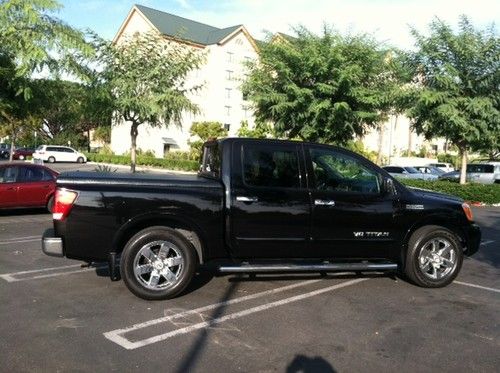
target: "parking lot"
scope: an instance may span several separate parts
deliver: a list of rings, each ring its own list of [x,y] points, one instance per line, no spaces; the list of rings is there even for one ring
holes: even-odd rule
[[[348,274],[267,276],[217,276],[202,270],[182,296],[169,301],[147,302],[132,295],[121,281],[110,282],[105,264],[97,264],[89,268],[81,268],[80,262],[45,256],[40,249],[40,234],[51,225],[51,216],[41,211],[0,212],[0,292],[1,296],[0,351],[1,371],[162,371],[286,371],[290,372],[333,371],[498,371],[500,362],[500,208],[479,208],[474,210],[484,234],[480,252],[464,262],[463,270],[455,283],[444,289],[421,289],[393,276],[381,275],[352,276]]]

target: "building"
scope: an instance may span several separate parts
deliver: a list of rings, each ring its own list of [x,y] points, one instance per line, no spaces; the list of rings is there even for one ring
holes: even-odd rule
[[[204,121],[219,121],[228,129],[230,137],[236,135],[242,121],[246,121],[253,127],[254,119],[248,103],[243,97],[240,87],[245,74],[245,61],[257,59],[257,45],[243,25],[237,25],[221,29],[143,6],[134,5],[120,28],[113,41],[118,44],[122,38],[140,32],[158,31],[166,37],[202,50],[206,57],[206,63],[192,74],[192,85],[202,84],[203,88],[189,97],[199,106],[200,113],[196,115],[186,113],[183,118],[181,127],[177,127],[173,124],[165,128],[152,128],[146,125],[140,125],[137,141],[137,147],[145,151],[150,149],[158,157],[163,157],[165,153],[171,150],[188,150],[189,130],[193,122]],[[111,148],[117,154],[122,154],[130,150],[130,126],[123,122],[114,124],[111,135]]]
[[[204,121],[217,121],[223,123],[231,136],[235,136],[243,120],[247,121],[251,128],[255,123],[250,103],[244,99],[240,87],[245,75],[245,61],[258,59],[258,51],[255,41],[242,24],[222,29],[140,5],[134,5],[113,40],[116,44],[128,35],[155,30],[170,39],[203,50],[206,56],[206,63],[192,74],[192,85],[203,84],[203,89],[189,97],[200,107],[200,113],[196,115],[186,113],[183,117],[182,124],[179,128],[172,124],[167,128],[151,128],[145,124],[140,126],[136,145],[143,151],[152,150],[157,158],[172,150],[189,150],[189,130],[193,122]],[[381,149],[384,163],[391,163],[393,159],[406,154],[408,150],[419,153],[423,147],[427,149],[427,155],[431,156],[445,150],[445,142],[442,138],[430,142],[412,131],[409,119],[403,116],[392,117],[378,129],[370,130],[362,140],[366,149],[377,152]],[[117,155],[130,151],[130,125],[122,122],[114,124],[111,135],[111,148]],[[276,40],[289,40],[295,38],[282,33],[276,33]]]

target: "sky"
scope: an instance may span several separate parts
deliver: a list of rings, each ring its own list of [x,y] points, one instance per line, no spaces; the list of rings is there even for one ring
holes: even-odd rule
[[[413,40],[409,32],[411,26],[424,33],[428,31],[428,24],[436,16],[455,27],[461,14],[467,14],[477,27],[486,27],[492,23],[496,24],[497,30],[500,23],[500,0],[273,0],[132,0],[60,0],[63,7],[57,16],[74,27],[82,29],[90,28],[103,37],[112,39],[125,19],[132,6],[136,3],[188,18],[221,28],[239,24],[243,24],[256,39],[264,38],[264,31],[289,33],[293,25],[302,25],[315,32],[320,32],[325,23],[342,32],[367,33],[374,35],[379,41],[401,48],[412,48]]]

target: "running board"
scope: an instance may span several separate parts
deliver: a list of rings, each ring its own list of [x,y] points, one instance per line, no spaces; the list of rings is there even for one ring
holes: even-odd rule
[[[316,272],[339,271],[383,271],[396,270],[399,266],[395,263],[332,263],[310,264],[245,264],[237,264],[221,265],[218,267],[218,271],[224,273],[262,273],[285,272]]]

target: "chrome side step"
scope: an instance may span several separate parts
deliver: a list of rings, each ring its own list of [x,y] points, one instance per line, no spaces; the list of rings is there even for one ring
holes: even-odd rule
[[[289,264],[237,264],[221,265],[218,267],[218,271],[224,273],[262,273],[285,272],[316,272],[339,271],[381,271],[396,270],[399,266],[395,263],[332,263],[310,264],[297,264],[293,263]]]

